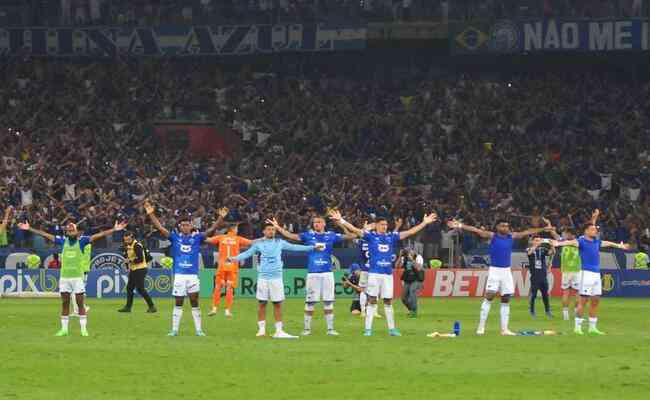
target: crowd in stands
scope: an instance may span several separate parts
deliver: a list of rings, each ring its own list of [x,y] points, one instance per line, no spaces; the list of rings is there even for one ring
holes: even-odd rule
[[[648,2],[643,0],[0,0],[0,25],[37,25],[60,26],[118,25],[197,24],[222,24],[255,23],[265,24],[299,22],[321,22],[438,21],[496,18],[561,17],[597,18],[618,17],[648,17]]]
[[[0,213],[10,205],[16,208],[7,227],[11,246],[46,246],[16,228],[16,221],[27,219],[34,225],[57,233],[65,221],[78,221],[87,233],[111,227],[116,219],[127,219],[138,236],[148,237],[153,247],[158,239],[140,207],[146,197],[156,204],[162,223],[172,228],[180,217],[190,217],[198,230],[212,225],[218,206],[231,209],[227,220],[244,222],[243,234],[256,237],[265,218],[275,216],[291,230],[307,229],[310,215],[325,213],[328,207],[338,207],[347,219],[359,225],[376,217],[403,218],[405,229],[419,222],[424,211],[437,211],[441,219],[460,218],[466,223],[492,228],[497,218],[507,218],[516,229],[541,224],[541,215],[550,219],[557,228],[581,225],[596,207],[603,211],[600,223],[604,238],[635,242],[644,237],[650,218],[650,120],[650,84],[603,73],[511,76],[506,79],[476,74],[419,72],[390,79],[314,72],[304,74],[229,72],[209,61],[167,60],[118,60],[90,63],[29,59],[6,62],[0,70],[0,131]],[[159,145],[151,133],[155,121],[184,115],[190,107],[222,129],[232,130],[241,141],[236,157],[204,159]],[[441,223],[428,228],[418,239],[437,248],[453,234]],[[475,237],[463,237],[465,250],[477,246]],[[121,239],[117,235],[98,247]]]

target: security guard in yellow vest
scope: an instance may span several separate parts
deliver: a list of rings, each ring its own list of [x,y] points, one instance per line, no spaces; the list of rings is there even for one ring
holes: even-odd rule
[[[117,311],[129,313],[132,309],[134,294],[134,288],[143,298],[148,306],[147,313],[153,313],[157,312],[152,300],[145,288],[145,280],[148,269],[148,264],[146,260],[144,247],[137,241],[136,241],[132,232],[128,231],[124,233],[124,250],[125,256],[129,269],[129,273],[127,287],[127,302],[125,306]]]

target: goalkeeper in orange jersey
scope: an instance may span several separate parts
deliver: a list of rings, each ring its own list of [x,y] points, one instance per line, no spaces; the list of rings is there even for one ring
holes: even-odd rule
[[[239,255],[240,249],[251,245],[252,241],[238,235],[238,226],[235,224],[229,227],[227,233],[223,235],[218,235],[207,239],[206,242],[218,246],[218,255],[219,253],[218,268],[215,277],[215,285],[213,295],[213,305],[212,309],[208,315],[212,316],[216,314],[221,301],[221,291],[224,285],[226,289],[225,312],[225,317],[232,317],[231,309],[234,296],[234,290],[237,286],[239,265],[238,261],[228,261],[229,258]]]

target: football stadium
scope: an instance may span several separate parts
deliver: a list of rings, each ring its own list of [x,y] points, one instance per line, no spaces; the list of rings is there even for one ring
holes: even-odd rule
[[[650,47],[650,4],[637,0],[0,0],[0,400],[175,400],[185,398],[287,399],[647,399],[650,344]]]

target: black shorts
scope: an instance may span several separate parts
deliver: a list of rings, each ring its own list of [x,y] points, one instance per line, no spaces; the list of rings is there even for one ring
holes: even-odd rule
[[[549,287],[547,278],[545,276],[544,278],[532,279],[531,280],[531,291],[536,290],[548,291]]]

